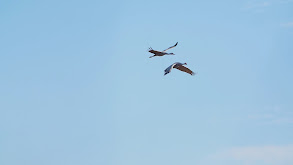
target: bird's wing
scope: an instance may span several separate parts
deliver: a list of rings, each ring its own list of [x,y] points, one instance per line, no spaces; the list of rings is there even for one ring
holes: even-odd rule
[[[155,54],[162,53],[159,51],[155,51],[157,50],[150,49],[149,52]]]
[[[178,42],[176,42],[176,44],[162,51],[164,52],[177,46]]]
[[[165,74],[165,75],[171,72],[172,68],[178,63],[173,63],[173,64],[169,66],[169,67],[164,70]]]
[[[182,65],[175,68],[177,69],[190,74],[192,75],[196,74],[193,72],[188,68]]]

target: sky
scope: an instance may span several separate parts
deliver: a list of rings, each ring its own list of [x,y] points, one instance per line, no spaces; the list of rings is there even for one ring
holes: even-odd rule
[[[68,165],[160,165],[164,164],[173,165],[293,165],[293,75],[293,0],[245,0],[241,1],[227,0],[218,1],[214,0],[199,1],[189,0],[175,1],[107,0],[62,0],[39,1],[1,0],[0,5],[0,133],[0,164],[11,165]],[[188,68],[197,73],[194,77],[175,69],[164,77],[164,69],[175,62],[186,62]],[[150,58],[149,47],[158,50],[164,50],[177,42],[177,46],[169,51],[176,55]]]

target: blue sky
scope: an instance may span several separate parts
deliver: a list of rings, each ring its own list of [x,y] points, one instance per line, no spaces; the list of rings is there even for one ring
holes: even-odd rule
[[[0,164],[11,165],[25,164],[30,165],[61,165],[65,164],[78,165],[119,165],[179,164],[192,165],[235,165],[291,165],[293,161],[293,90],[292,86],[293,58],[293,0],[203,1],[133,1],[129,0],[121,1],[59,1],[55,0],[47,1],[13,1],[1,0],[0,5],[0,76]],[[174,62],[186,62],[188,67],[199,74],[194,76],[175,70],[163,77],[164,69]],[[171,50],[176,56],[148,58],[151,54],[147,52],[148,47],[158,50],[163,50],[177,42],[177,47]]]

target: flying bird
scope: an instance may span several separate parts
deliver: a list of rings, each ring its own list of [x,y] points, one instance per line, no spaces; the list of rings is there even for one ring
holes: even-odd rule
[[[175,68],[181,71],[185,72],[189,74],[194,75],[195,73],[188,68],[182,65],[187,65],[187,63],[184,63],[176,62],[174,63],[164,70],[165,72],[164,76],[165,75],[171,72],[172,68]]]
[[[166,51],[173,48],[177,46],[178,42],[176,44],[162,51],[158,51],[154,50],[150,47],[148,52],[152,53],[155,55],[148,57],[151,58],[157,56],[172,55],[176,55],[173,53],[166,53]]]

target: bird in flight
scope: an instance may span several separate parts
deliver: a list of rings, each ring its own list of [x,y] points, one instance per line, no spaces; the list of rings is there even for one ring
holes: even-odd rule
[[[195,73],[188,68],[182,65],[187,65],[187,63],[184,63],[176,62],[174,63],[164,70],[165,72],[164,76],[165,75],[171,72],[172,68],[175,68],[181,71],[185,72],[189,74],[194,75]]]
[[[148,52],[152,53],[155,55],[148,57],[151,58],[157,56],[172,55],[176,55],[173,53],[166,53],[166,51],[173,48],[177,46],[178,42],[176,44],[162,51],[158,51],[154,50],[150,47]]]

